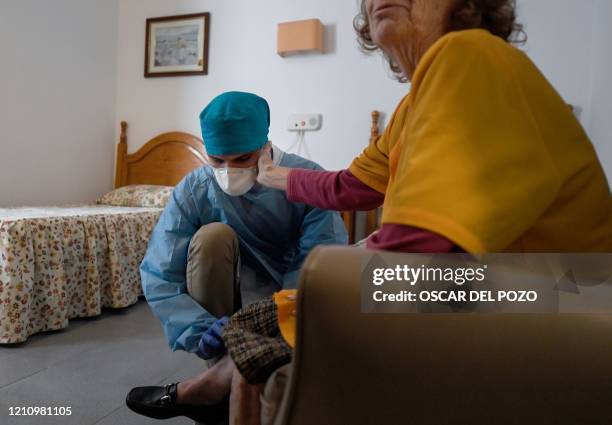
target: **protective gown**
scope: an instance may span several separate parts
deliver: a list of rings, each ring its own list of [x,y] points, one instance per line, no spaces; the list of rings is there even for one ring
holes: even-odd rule
[[[141,278],[145,296],[152,310],[162,323],[167,340],[172,350],[196,351],[202,334],[216,319],[192,298],[188,294],[186,288],[186,270],[190,240],[202,225],[215,222],[228,224],[237,234],[240,246],[240,283],[243,305],[255,299],[267,296],[278,290],[295,288],[300,266],[309,252],[318,244],[346,244],[348,240],[346,230],[339,214],[288,201],[284,192],[267,188],[257,184],[243,196],[233,198],[222,191],[216,181],[211,168],[206,165],[191,172],[176,187],[152,234],[145,257],[140,266]],[[321,169],[317,164],[292,154],[285,153],[273,147],[273,161],[283,167]]]

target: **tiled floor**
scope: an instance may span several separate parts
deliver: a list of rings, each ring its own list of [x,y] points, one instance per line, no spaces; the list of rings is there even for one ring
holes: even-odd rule
[[[95,319],[73,320],[68,328],[62,331],[32,336],[25,344],[17,346],[0,346],[0,425],[70,425],[123,425],[160,424],[169,425],[194,424],[190,419],[180,418],[161,422],[136,415],[125,407],[124,398],[131,387],[142,385],[159,385],[180,380],[200,373],[206,365],[194,355],[181,352],[172,353],[166,344],[160,324],[150,311],[145,301],[141,301],[134,306],[121,310],[106,310],[103,315]],[[71,406],[72,416],[9,416],[10,406]]]

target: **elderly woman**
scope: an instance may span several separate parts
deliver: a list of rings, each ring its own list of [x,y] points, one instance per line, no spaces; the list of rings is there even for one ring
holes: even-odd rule
[[[274,167],[269,160],[260,169],[259,182],[275,188],[285,189],[290,200],[332,209],[367,209],[383,204],[382,229],[367,242],[369,248],[405,251],[446,251],[457,249],[473,252],[530,251],[559,252],[610,252],[612,248],[612,221],[610,192],[605,176],[589,139],[567,105],[527,56],[508,43],[516,29],[513,2],[506,0],[365,0],[357,27],[365,48],[382,50],[400,79],[411,81],[411,91],[400,103],[382,137],[354,160],[348,170],[335,173],[322,173]]]
[[[612,200],[605,176],[590,141],[568,106],[528,57],[510,44],[523,33],[515,21],[515,5],[513,0],[363,0],[355,24],[363,49],[382,51],[399,80],[411,82],[411,91],[400,103],[381,138],[366,148],[345,171],[331,172],[289,169],[276,166],[264,155],[260,160],[258,181],[265,186],[287,191],[288,199],[332,210],[371,209],[383,204],[382,229],[367,240],[368,248],[408,252],[612,252]],[[229,352],[217,365],[194,380],[179,385],[177,403],[219,403],[234,384],[241,395],[257,394],[257,387],[244,387],[244,383],[262,384],[274,369],[290,360],[293,335],[287,312],[291,310],[291,294],[277,294],[275,304],[271,299],[250,306],[233,316],[222,335]],[[248,398],[237,406],[257,406],[258,398]],[[277,318],[280,314],[282,334],[281,338]]]

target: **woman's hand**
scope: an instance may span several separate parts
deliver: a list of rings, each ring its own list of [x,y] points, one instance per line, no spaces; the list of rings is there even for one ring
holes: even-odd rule
[[[285,167],[275,166],[272,160],[271,151],[272,153],[272,148],[269,142],[262,150],[258,162],[258,172],[257,181],[261,184],[267,187],[285,191],[287,188],[287,181],[290,169]]]

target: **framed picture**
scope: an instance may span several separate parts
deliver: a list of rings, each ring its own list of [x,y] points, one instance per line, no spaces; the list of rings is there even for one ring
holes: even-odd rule
[[[196,14],[151,18],[146,20],[145,73],[145,77],[160,77],[198,75],[206,75],[208,71],[208,46],[210,13],[200,13]]]

